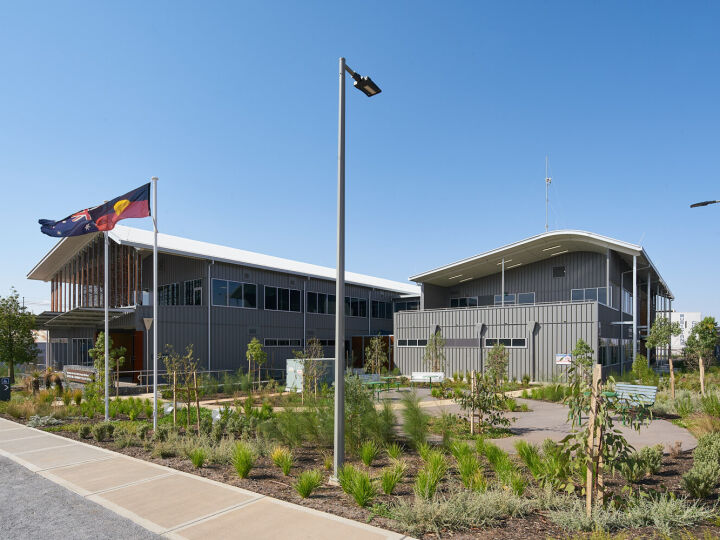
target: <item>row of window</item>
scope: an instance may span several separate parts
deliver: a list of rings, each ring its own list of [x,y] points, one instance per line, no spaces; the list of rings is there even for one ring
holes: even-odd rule
[[[303,347],[303,339],[292,339],[270,338],[264,338],[264,347]],[[328,340],[317,340],[321,346],[326,347],[335,346],[335,339],[330,339]]]
[[[575,289],[571,290],[571,302],[596,301],[609,306],[607,290],[605,287],[593,287],[595,288]],[[450,299],[450,308],[456,308],[473,307],[490,305],[489,296],[475,296],[471,297],[456,297]],[[525,292],[527,293],[507,294],[504,295],[504,305],[523,305],[534,304],[536,300],[536,296],[535,292]],[[625,313],[630,313],[632,306],[632,295],[624,290],[623,300]],[[503,305],[503,296],[498,294],[493,296],[493,305]],[[627,303],[629,307],[624,306]]]
[[[491,348],[496,345],[499,344],[503,345],[508,348],[527,348],[527,343],[525,338],[486,338],[483,345],[487,348]],[[398,346],[403,347],[423,347],[427,345],[427,339],[412,340],[406,339],[408,340],[398,340]]]
[[[264,286],[264,295],[265,301],[264,310],[271,310],[297,312],[301,312],[301,291],[296,289],[292,289]]]
[[[381,318],[392,319],[393,313],[393,308],[391,302],[385,302],[373,300],[371,304],[371,316],[374,318]]]
[[[212,279],[212,303],[216,306],[225,306],[254,309],[257,307],[257,287],[255,284],[238,282],[228,280]]]
[[[335,314],[336,310],[336,296],[331,294],[308,292],[307,295],[307,313],[331,314]]]
[[[533,304],[535,303],[535,292],[527,292],[525,293],[509,294],[505,294],[504,303],[506,305],[512,305],[516,304],[520,305]],[[503,300],[502,295],[494,295],[494,305],[503,305]]]
[[[498,295],[486,296],[457,297],[450,299],[450,308],[460,308],[493,305],[503,305],[503,296],[499,294]],[[504,305],[522,305],[535,303],[535,292],[525,292],[527,293],[505,294]]]
[[[503,345],[507,348],[526,348],[526,338],[486,338],[484,341],[486,348],[490,348],[496,345]]]
[[[158,287],[158,305],[163,306],[176,305],[180,305],[180,287],[179,283],[170,283],[172,284],[162,285]]]
[[[419,301],[409,301],[405,302],[395,302],[395,312],[402,311],[415,311],[419,310]]]
[[[606,287],[597,287],[599,288],[571,289],[571,302],[596,301],[605,305],[608,305],[608,296]]]
[[[257,309],[257,284],[247,283],[213,278],[212,283],[212,305],[253,309]],[[264,309],[279,311],[302,312],[301,300],[302,290],[264,286]],[[306,307],[308,313],[335,314],[336,308],[336,296],[331,294],[308,292]],[[345,316],[367,318],[368,314],[368,300],[354,297],[345,297]],[[180,305],[180,283],[159,286],[159,305]],[[198,279],[185,282],[185,305],[202,305],[202,281]],[[392,303],[372,300],[372,317],[391,319],[393,310]],[[418,309],[417,302],[403,302],[395,309]]]
[[[405,346],[410,347],[423,347],[427,345],[427,341],[426,339],[423,339],[419,340],[398,340],[398,346],[405,347]]]

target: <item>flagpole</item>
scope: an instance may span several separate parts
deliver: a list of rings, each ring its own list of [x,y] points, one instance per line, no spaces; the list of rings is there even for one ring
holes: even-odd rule
[[[158,352],[157,347],[158,327],[157,318],[158,296],[157,288],[158,278],[158,264],[157,241],[158,232],[157,221],[157,177],[152,177],[153,193],[153,210],[152,214],[154,229],[153,260],[153,356],[153,430],[157,430],[158,414],[158,396],[157,383],[158,371],[157,366]]]
[[[109,236],[107,230],[104,233],[104,315],[105,319],[104,326],[104,355],[105,359],[104,366],[105,416],[105,421],[109,421],[109,331],[109,277],[108,273],[109,261]]]

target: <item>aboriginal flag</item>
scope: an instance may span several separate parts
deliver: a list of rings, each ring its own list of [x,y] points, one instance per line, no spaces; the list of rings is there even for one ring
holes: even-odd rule
[[[150,183],[143,186],[103,204],[77,212],[59,221],[40,219],[39,223],[44,234],[54,237],[76,236],[101,231],[108,231],[113,229],[117,221],[128,218],[142,218],[150,215]]]

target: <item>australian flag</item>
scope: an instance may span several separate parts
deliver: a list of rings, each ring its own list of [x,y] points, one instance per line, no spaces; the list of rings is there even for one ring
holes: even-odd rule
[[[103,204],[77,212],[59,221],[40,219],[41,232],[45,234],[56,238],[82,235],[102,231],[108,231],[113,229],[117,221],[129,218],[142,218],[150,215],[150,182],[124,195]]]

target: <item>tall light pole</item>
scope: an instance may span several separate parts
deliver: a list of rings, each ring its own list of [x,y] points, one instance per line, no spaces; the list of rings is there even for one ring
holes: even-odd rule
[[[381,89],[368,77],[362,77],[346,65],[345,58],[341,57],[339,61],[339,114],[338,137],[338,188],[337,211],[337,245],[336,290],[335,371],[334,448],[333,471],[333,478],[337,479],[338,472],[344,463],[344,386],[345,364],[345,71],[349,73],[354,80],[354,86],[370,97],[380,93]]]

